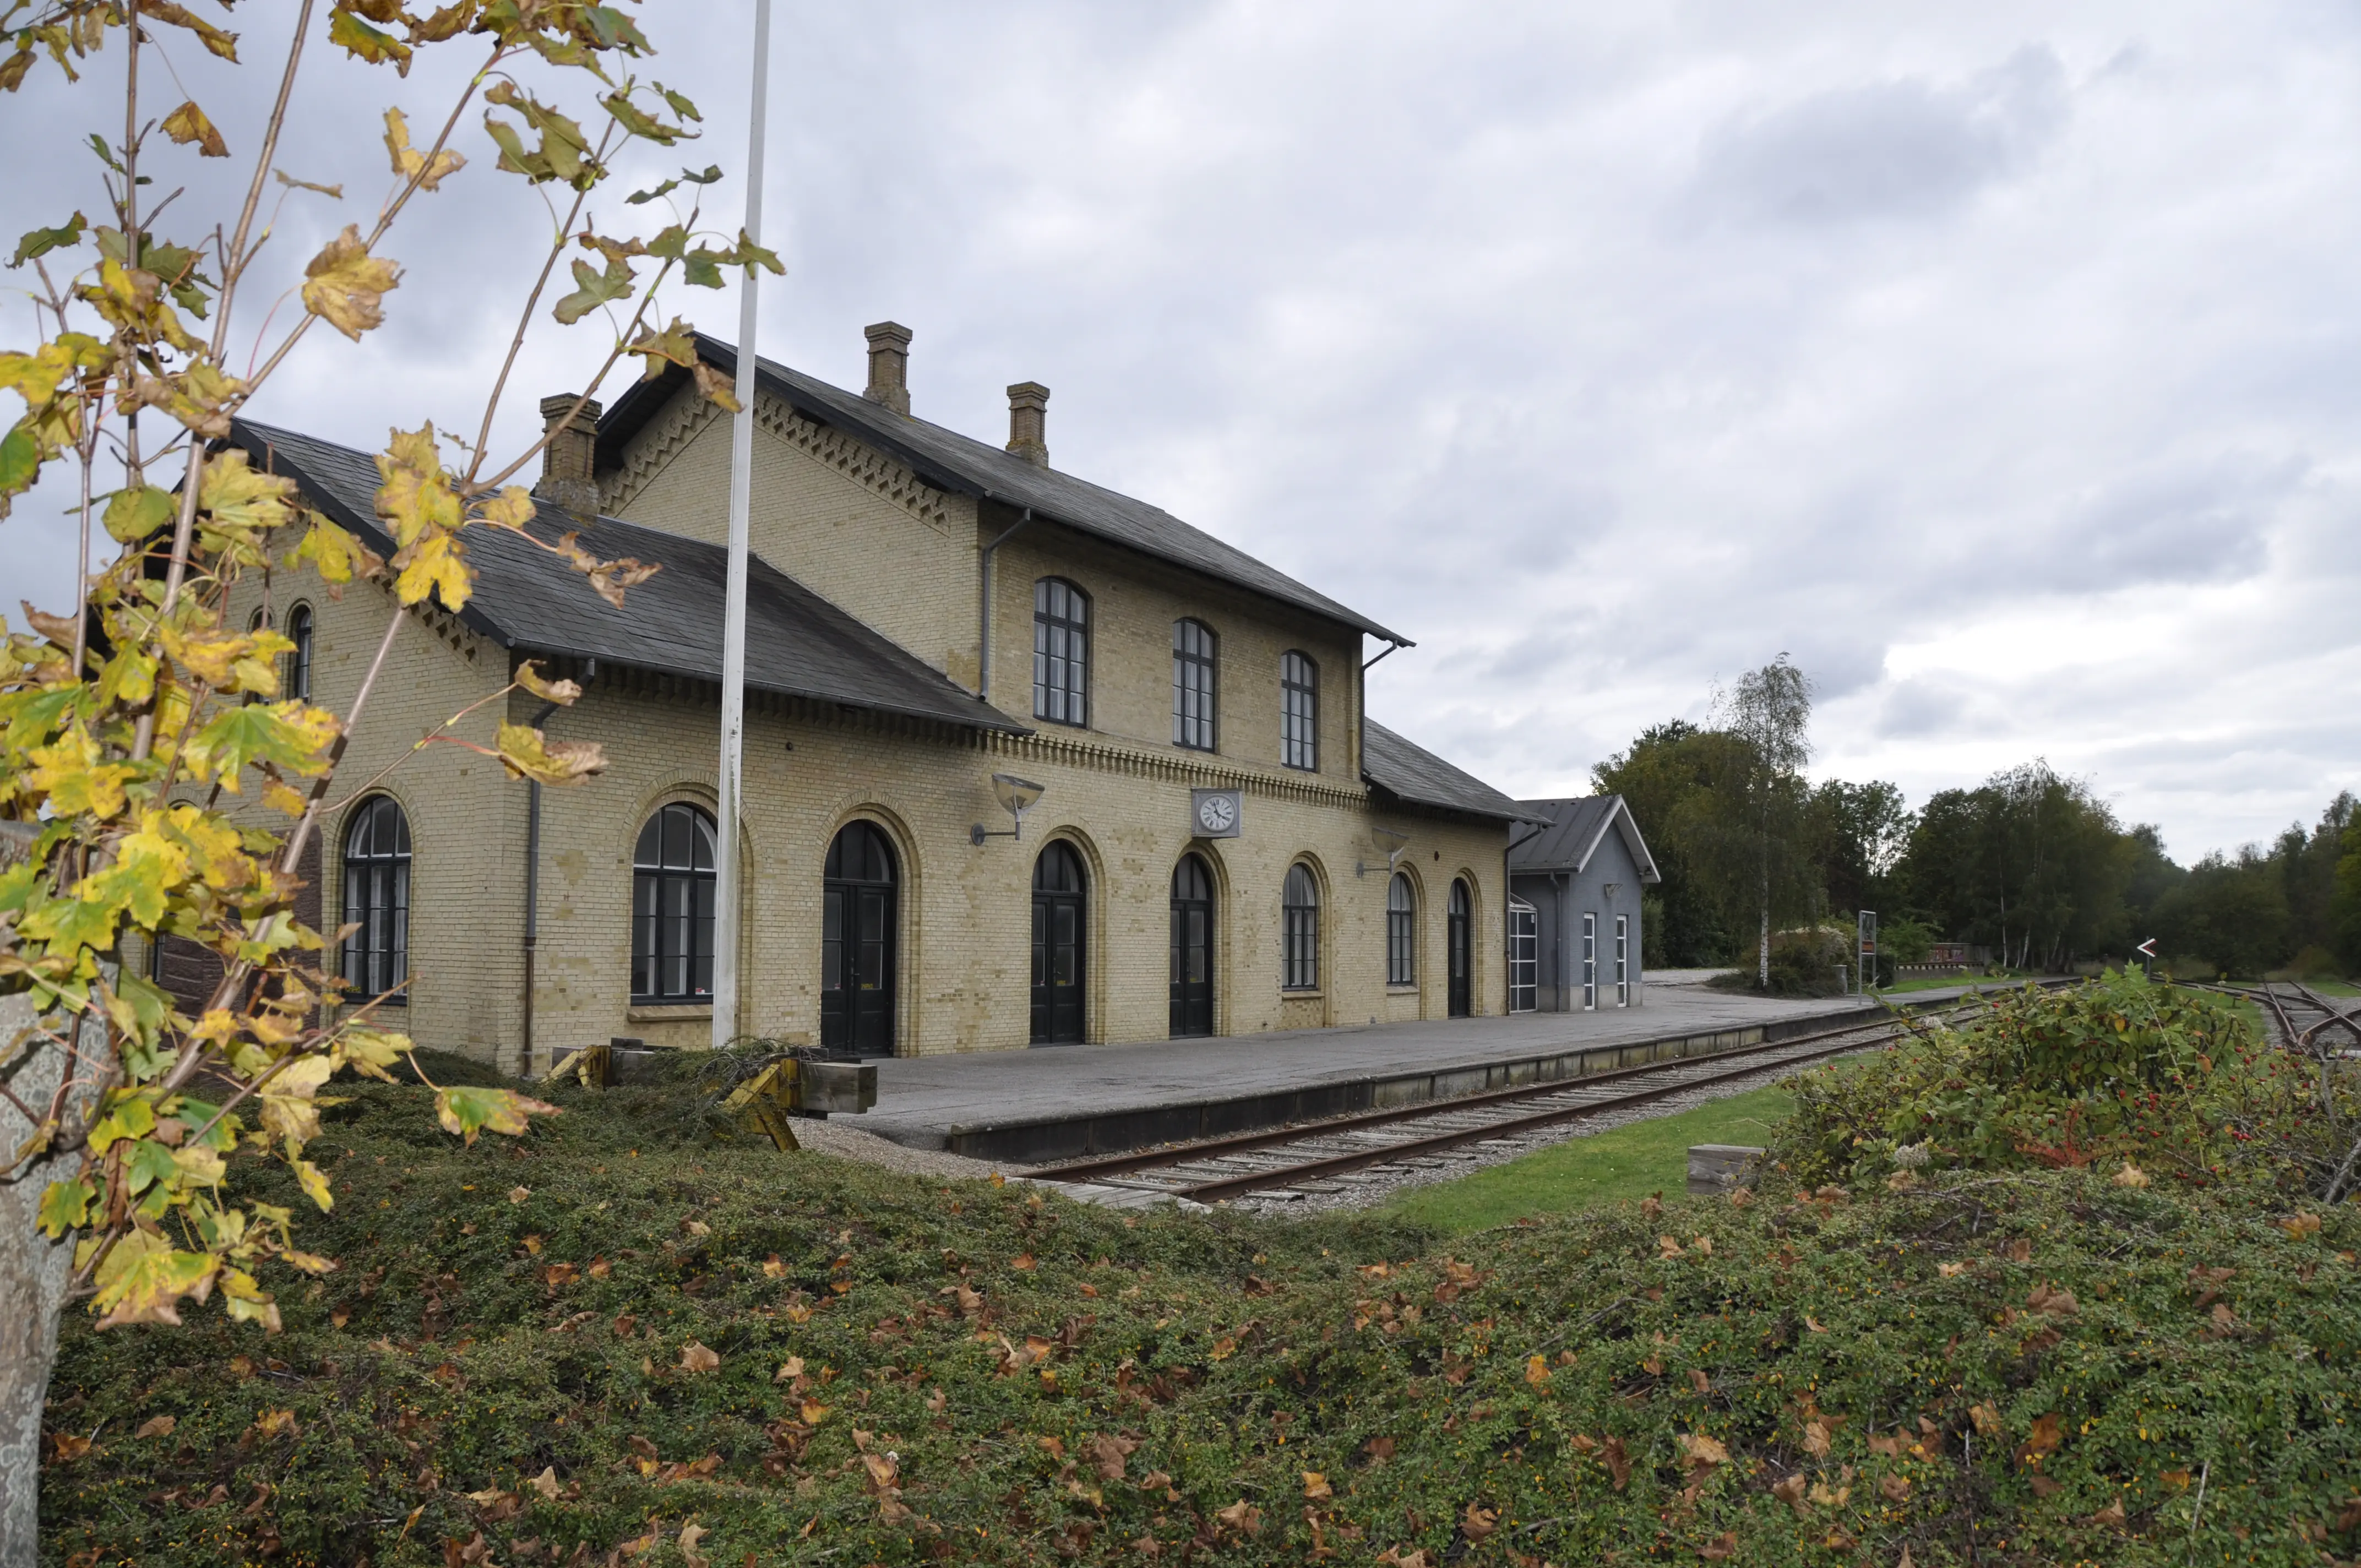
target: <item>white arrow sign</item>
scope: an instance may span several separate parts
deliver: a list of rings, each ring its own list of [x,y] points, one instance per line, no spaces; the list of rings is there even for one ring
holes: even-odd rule
[[[2156,957],[2155,948],[2156,938],[2151,938],[2137,946],[2136,951],[2148,958]]]

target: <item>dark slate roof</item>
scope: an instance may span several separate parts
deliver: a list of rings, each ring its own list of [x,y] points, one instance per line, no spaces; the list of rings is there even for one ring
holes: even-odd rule
[[[1521,802],[1528,819],[1549,824],[1533,836],[1513,843],[1509,856],[1511,872],[1582,872],[1610,827],[1620,831],[1645,883],[1660,883],[1661,877],[1627,805],[1620,795]]]
[[[1383,795],[1408,805],[1433,807],[1509,821],[1541,821],[1521,804],[1372,719],[1364,721],[1364,779]]]
[[[536,532],[551,541],[568,531],[600,557],[631,556],[664,568],[628,592],[620,611],[603,600],[561,559],[503,530],[468,530],[465,541],[479,578],[460,619],[504,647],[526,653],[595,658],[625,666],[719,681],[721,671],[727,552],[720,546],[603,517],[585,521],[544,502]],[[749,560],[747,687],[979,729],[1028,732],[887,639],[756,556]],[[317,506],[383,554],[395,548],[374,514],[379,476],[369,454],[284,430],[239,419],[232,435],[262,466],[293,477]]]
[[[908,415],[758,356],[758,383],[798,412],[887,452],[937,488],[994,499],[1158,559],[1198,572],[1401,646],[1414,645],[1399,634],[1152,505],[1013,455],[1000,448]],[[601,418],[598,445],[602,467],[618,462],[627,443],[689,378],[676,366],[664,375],[633,384]],[[736,374],[736,349],[730,345],[699,333],[696,338],[703,359],[730,376]]]

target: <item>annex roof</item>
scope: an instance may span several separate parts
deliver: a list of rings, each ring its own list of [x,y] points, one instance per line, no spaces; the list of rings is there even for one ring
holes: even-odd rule
[[[1579,872],[1585,870],[1610,828],[1620,831],[1644,883],[1657,883],[1663,880],[1626,802],[1619,794],[1520,803],[1527,819],[1549,824],[1531,837],[1512,844],[1509,856],[1510,872]]]
[[[949,491],[989,499],[1166,562],[1195,571],[1398,645],[1411,646],[1411,641],[1157,507],[1025,459],[981,441],[891,409],[758,356],[757,384],[807,417],[855,436],[904,462],[926,482]],[[659,377],[636,382],[599,422],[598,460],[602,468],[619,461],[622,447],[688,379],[688,373],[675,366]],[[696,335],[699,355],[718,369],[734,378],[738,356],[733,345],[701,333]]]
[[[545,502],[539,508],[539,529],[547,538],[576,532],[583,546],[603,557],[631,556],[664,568],[626,593],[624,609],[609,607],[565,561],[502,529],[470,528],[465,540],[478,582],[459,619],[502,646],[523,653],[594,658],[624,666],[718,681],[721,673],[726,551],[718,545],[603,517],[585,521]],[[895,643],[756,556],[749,560],[746,682],[749,688],[984,729],[1029,732]],[[383,554],[395,549],[374,512],[379,477],[369,454],[250,420],[237,420],[232,436],[259,466],[293,477],[314,504]]]
[[[1383,795],[1407,805],[1434,807],[1507,821],[1542,821],[1528,807],[1370,718],[1364,723],[1364,779]]]

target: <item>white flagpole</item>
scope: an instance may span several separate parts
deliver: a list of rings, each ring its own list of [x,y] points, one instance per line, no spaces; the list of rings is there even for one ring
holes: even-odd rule
[[[758,268],[743,268],[734,392],[741,407],[734,417],[720,720],[720,754],[711,1044],[718,1049],[737,1034],[741,903],[739,830],[744,730],[744,656],[756,370]],[[744,228],[749,242],[760,242],[771,0],[756,0]]]

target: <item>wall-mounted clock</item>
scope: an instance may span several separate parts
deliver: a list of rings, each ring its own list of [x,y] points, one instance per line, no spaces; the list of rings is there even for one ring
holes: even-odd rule
[[[1196,789],[1191,792],[1191,830],[1193,836],[1211,839],[1237,838],[1242,832],[1242,794],[1236,789]]]

